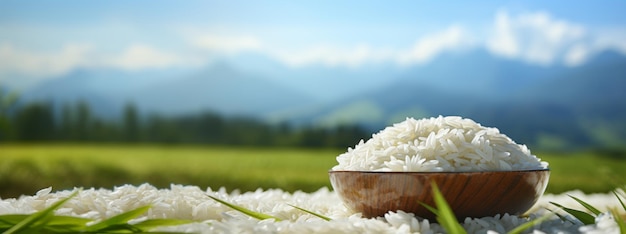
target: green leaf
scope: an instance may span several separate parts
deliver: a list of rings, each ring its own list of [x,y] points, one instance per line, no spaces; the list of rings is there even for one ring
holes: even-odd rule
[[[437,207],[438,212],[437,216],[437,220],[448,233],[453,234],[466,234],[466,231],[461,225],[458,221],[452,210],[449,206],[439,189],[435,182],[431,182],[432,190],[434,198],[435,203]]]
[[[167,219],[149,219],[144,221],[143,221],[133,225],[135,227],[141,230],[146,231],[157,227],[166,226],[174,226],[192,223],[195,221],[189,220]]]
[[[289,204],[289,206],[293,207],[297,209],[313,215],[323,219],[327,221],[329,221],[332,219],[328,217],[322,215],[305,209],[292,205]]]
[[[21,214],[17,214],[15,215],[0,215],[0,231],[5,231],[9,229],[15,225],[28,217],[30,215]]]
[[[147,232],[145,231],[159,226],[178,225],[190,223],[194,221],[188,220],[158,219],[146,220],[134,225],[126,223],[130,220],[146,212],[150,207],[146,206],[135,209],[110,218],[90,226],[85,225],[92,220],[90,219],[68,216],[55,216],[54,211],[64,203],[78,194],[78,190],[68,197],[55,203],[46,209],[30,215],[17,214],[13,215],[0,215],[0,231],[3,233],[72,233],[87,232],[110,233],[126,233],[130,232],[135,233],[173,233],[171,232]]]
[[[118,233],[122,232],[122,233],[126,232],[137,233],[143,233],[143,231],[136,227],[132,225],[127,223],[122,223],[124,224],[114,224],[110,225],[98,230],[92,232],[101,233]]]
[[[435,208],[427,204],[420,201],[418,201],[420,204],[430,211],[437,216],[439,215],[439,211]]]
[[[89,222],[93,220],[91,219],[83,218],[70,216],[54,216],[49,220],[48,225],[69,225],[84,226]]]
[[[269,215],[253,211],[240,206],[235,205],[222,200],[217,198],[210,195],[208,195],[209,197],[218,202],[238,211],[245,214],[249,216],[260,220],[267,219],[275,219],[276,221],[280,221],[280,219],[276,217]]]
[[[28,217],[30,215],[20,214],[10,214],[8,215],[0,215],[0,227],[3,226],[7,225],[8,226],[12,226],[20,222]]]
[[[557,203],[551,202],[550,203],[562,209],[568,213],[573,216],[581,222],[586,225],[594,224],[595,222],[595,217],[592,215],[579,210],[568,208],[561,205]]]
[[[55,232],[77,232],[83,230],[88,222],[93,221],[90,219],[83,218],[68,216],[52,216],[42,229],[49,230]]]
[[[626,222],[625,220],[620,218],[619,213],[615,210],[611,209],[611,214],[612,214],[614,219],[618,225],[620,230],[620,233],[626,233]]]
[[[584,207],[591,212],[596,216],[603,212],[601,212],[601,211],[589,204],[583,201],[582,200],[570,195],[567,195],[571,198],[575,200]]]
[[[576,224],[576,220],[572,220],[569,218],[558,213],[557,213],[554,211],[548,208],[544,208],[547,210],[551,212],[559,218],[560,220],[569,222],[573,224]]]
[[[77,232],[83,229],[88,222],[93,221],[90,219],[68,216],[51,216],[47,221],[41,228],[49,231],[56,232]],[[20,214],[16,215],[4,215],[0,216],[0,230],[5,230],[27,218],[30,215],[23,215]],[[35,226],[41,225],[38,222]]]
[[[613,191],[614,194],[620,203],[622,207],[624,210],[625,212],[626,210],[626,206],[622,199],[621,199],[619,194],[615,191]]]
[[[54,213],[54,211],[70,199],[78,194],[79,191],[75,191],[66,198],[60,200],[56,202],[49,207],[41,211],[33,213],[16,224],[9,229],[2,233],[5,234],[10,234],[27,231],[33,232],[40,229],[41,225],[45,225],[49,220],[48,220]]]
[[[509,234],[519,234],[526,230],[531,228],[543,222],[556,213],[549,213],[547,214],[542,216],[538,218],[525,223],[518,226],[512,230],[506,233]]]
[[[150,206],[144,206],[133,210],[117,215],[87,227],[86,232],[94,232],[106,230],[124,230],[122,229],[131,230],[135,229],[130,225],[129,226],[128,221],[132,219],[137,217],[146,212],[150,209]]]

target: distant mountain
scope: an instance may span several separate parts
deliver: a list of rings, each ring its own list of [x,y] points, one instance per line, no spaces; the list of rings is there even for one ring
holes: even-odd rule
[[[427,64],[412,67],[403,74],[404,82],[412,81],[414,83],[430,86],[435,88],[444,89],[449,92],[454,92],[465,95],[489,98],[505,98],[527,87],[542,81],[566,69],[562,66],[556,65],[548,67],[540,66],[519,61],[496,57],[484,50],[478,49],[462,52],[454,52],[443,54],[437,59]]]
[[[570,106],[579,110],[592,107],[598,105],[609,104],[613,105],[622,104],[621,106],[625,107],[626,101],[626,57],[611,51],[607,51],[600,54],[586,65],[565,70],[542,82],[537,82],[530,87],[524,90],[524,94],[520,94],[521,97],[539,102],[552,102]]]
[[[95,114],[101,117],[108,118],[118,116],[120,109],[118,104],[120,100],[116,97],[111,97],[104,89],[109,89],[113,87],[119,87],[119,85],[98,85],[102,80],[106,80],[111,75],[110,77],[120,77],[120,74],[114,74],[102,71],[94,72],[83,70],[78,70],[61,77],[50,78],[28,90],[25,91],[20,94],[20,103],[41,102],[51,103],[58,108],[64,105],[73,105],[80,101],[83,101],[90,104],[90,107]]]
[[[262,77],[262,75],[243,73],[235,70],[227,63],[218,63],[206,69],[178,79],[143,88],[132,95],[133,100],[144,109],[163,114],[178,115],[182,113],[195,113],[205,110],[211,110],[230,115],[247,115],[259,117],[275,112],[294,107],[309,105],[315,102],[315,99],[286,87],[273,81]]]
[[[415,67],[407,70],[403,77],[395,82],[328,105],[317,112],[307,116],[310,123],[318,123],[325,125],[352,123],[356,120],[375,130],[408,117],[420,118],[441,115],[460,115],[474,119],[488,126],[498,127],[504,132],[523,143],[553,147],[574,147],[578,144],[585,145],[596,144],[619,145],[618,141],[626,140],[626,60],[623,55],[607,52],[600,55],[585,65],[573,68],[563,67],[545,67],[498,59],[479,51],[464,55],[454,54],[421,67]]]
[[[20,93],[20,103],[26,103],[40,101],[51,103],[57,107],[74,104],[79,101],[87,102],[95,115],[106,118],[116,118],[120,116],[123,105],[131,101],[131,94],[145,86],[166,81],[171,78],[176,74],[184,72],[177,70],[162,71],[158,70],[130,71],[125,71],[106,69],[79,69],[62,76],[49,78],[37,85]]]
[[[610,51],[605,51],[587,64],[583,66],[570,69],[559,74],[543,83],[539,83],[527,91],[527,103],[539,103],[556,105],[571,113],[567,116],[561,116],[560,121],[568,121],[574,119],[580,128],[590,137],[589,142],[595,145],[609,145],[613,147],[623,147],[626,140],[626,59],[623,55]]]
[[[352,120],[341,116],[347,116],[347,112],[358,103],[363,107],[368,105],[370,110],[362,113],[370,113],[370,117],[364,116],[358,118],[373,126],[379,126],[402,119],[401,116],[413,113],[413,115],[426,116],[455,114],[459,115],[467,112],[475,106],[498,104],[502,100],[507,101],[538,83],[543,83],[554,75],[567,69],[562,67],[544,67],[495,57],[483,50],[474,50],[461,53],[448,53],[429,63],[410,67],[393,74],[398,77],[386,78],[388,82],[382,85],[362,91],[352,96],[328,105],[316,114],[310,117],[312,122],[321,121],[326,124],[348,122]],[[371,114],[379,111],[384,114]]]
[[[259,117],[291,107],[311,105],[315,99],[255,74],[248,74],[237,71],[225,63],[218,63],[199,71],[154,71],[132,72],[113,70],[98,70],[80,69],[63,76],[49,79],[22,93],[21,99],[23,103],[35,101],[45,101],[59,107],[63,105],[84,101],[88,103],[95,115],[106,118],[115,118],[121,116],[124,104],[133,103],[142,111],[148,113],[157,113],[167,115],[178,115],[191,114],[208,110],[230,115],[247,115]]]
[[[344,66],[329,66],[321,64],[315,64],[303,66],[289,66],[264,55],[252,53],[246,53],[232,58],[226,62],[235,70],[249,74],[253,74],[260,75],[269,80],[324,102],[331,102],[356,95],[366,90],[372,90],[388,84],[399,78],[400,70],[398,66],[390,64],[376,64],[369,66],[348,67]]]
[[[119,117],[125,104],[133,101],[141,112],[171,115],[186,115],[208,110],[226,115],[245,115],[271,121],[287,121],[297,124],[333,126],[339,124],[359,124],[375,130],[408,117],[420,118],[441,115],[459,115],[471,118],[488,126],[494,126],[523,143],[559,148],[581,145],[622,145],[626,138],[626,56],[612,51],[600,53],[586,63],[576,67],[536,65],[497,57],[483,50],[473,50],[440,55],[429,63],[404,67],[387,64],[358,67],[331,67],[320,65],[289,67],[270,58],[255,54],[243,54],[228,60],[213,63],[200,70],[128,71],[84,69],[50,79],[22,93],[23,102],[42,100],[55,103],[58,108],[63,103],[74,102],[81,99],[88,102],[97,116]]]

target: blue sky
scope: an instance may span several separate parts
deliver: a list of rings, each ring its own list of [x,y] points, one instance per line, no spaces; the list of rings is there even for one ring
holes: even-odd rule
[[[426,63],[442,52],[478,48],[483,48],[495,55],[546,66],[557,64],[577,67],[599,51],[610,49],[626,54],[626,1],[434,1],[188,1],[0,1],[0,83],[17,83],[30,84],[80,68],[109,68],[130,70],[184,68],[197,68],[224,57],[231,57],[243,53],[258,53],[292,67],[314,65],[341,66],[357,68],[375,63],[391,63],[400,66]]]

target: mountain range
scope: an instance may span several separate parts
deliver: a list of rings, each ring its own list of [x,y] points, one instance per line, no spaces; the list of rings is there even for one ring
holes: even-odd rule
[[[420,118],[441,115],[459,115],[472,118],[486,126],[493,126],[522,143],[552,147],[572,147],[579,144],[621,146],[626,139],[626,56],[613,51],[603,51],[583,65],[572,67],[557,65],[543,66],[497,57],[483,50],[444,53],[428,63],[403,67],[387,64],[380,64],[358,68],[318,66],[289,67],[259,55],[248,54],[210,64],[201,69],[172,70],[124,71],[101,69],[82,69],[57,77],[53,77],[21,93],[22,102],[45,100],[59,106],[65,103],[83,100],[89,103],[94,113],[104,118],[119,118],[125,104],[134,103],[143,114],[155,113],[174,116],[187,115],[209,110],[226,115],[246,115],[272,122],[332,126],[339,124],[359,124],[375,130],[408,117]]]

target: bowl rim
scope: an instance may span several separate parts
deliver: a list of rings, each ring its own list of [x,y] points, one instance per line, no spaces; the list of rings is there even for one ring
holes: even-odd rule
[[[371,174],[432,174],[430,175],[439,174],[477,174],[494,173],[498,174],[505,173],[510,173],[514,172],[519,173],[542,172],[546,171],[550,172],[550,168],[542,168],[540,169],[516,170],[491,171],[437,171],[433,172],[429,171],[373,171],[351,170],[329,170],[329,174],[338,173],[348,173]]]

